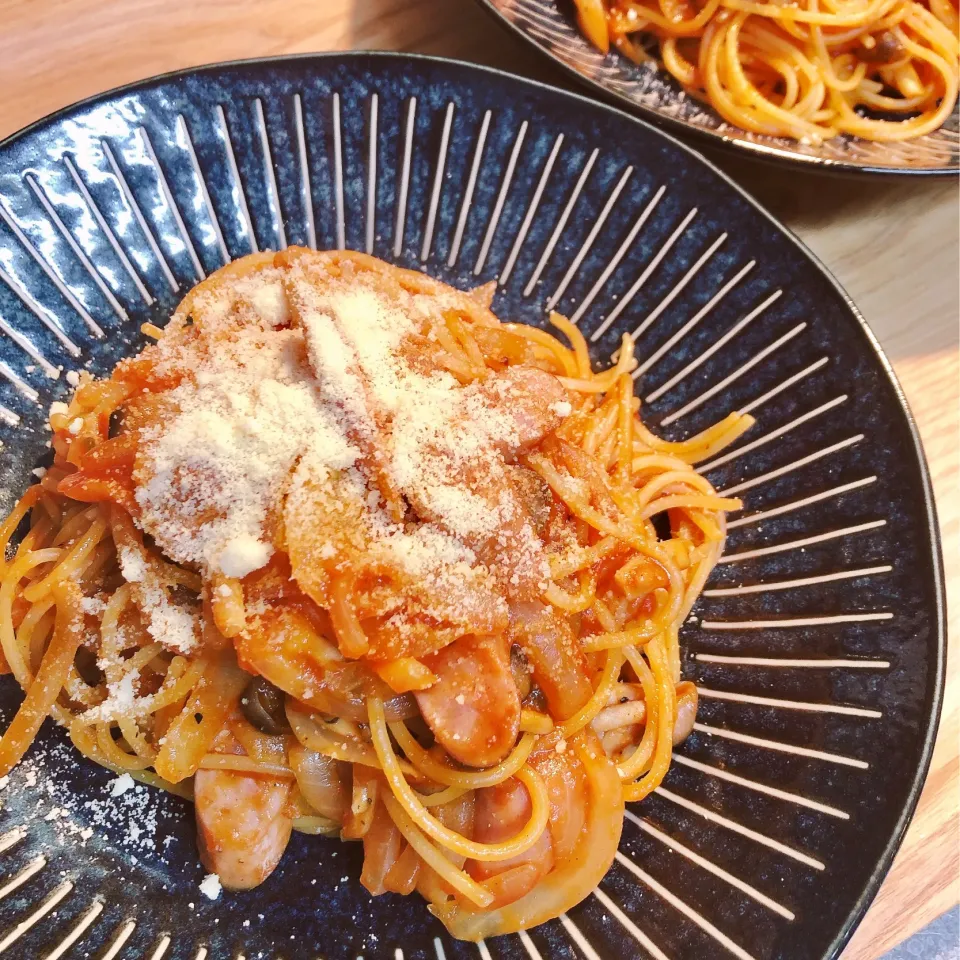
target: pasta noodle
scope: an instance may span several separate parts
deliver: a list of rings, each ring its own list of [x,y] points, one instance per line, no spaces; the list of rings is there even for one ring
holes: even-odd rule
[[[956,107],[960,74],[960,21],[954,0],[801,0],[787,3],[770,0],[575,0],[582,31],[605,54],[612,45],[635,62],[652,59],[642,42],[648,37],[658,45],[658,56],[664,68],[691,94],[708,102],[728,122],[752,133],[789,137],[814,146],[841,133],[876,141],[898,141],[919,137],[939,129]]]
[[[51,409],[54,463],[0,524],[0,640],[4,665],[25,691],[25,702],[0,740],[0,774],[18,763],[47,715],[66,727],[78,751],[105,767],[194,800],[201,859],[229,890],[256,886],[276,867],[292,831],[358,840],[365,847],[362,881],[371,893],[419,891],[453,935],[471,940],[522,929],[559,915],[587,895],[613,861],[626,800],[641,799],[664,778],[674,744],[690,732],[696,705],[696,688],[680,679],[679,628],[722,550],[726,513],[740,501],[718,495],[693,466],[744,433],[753,419],[740,413],[679,444],[658,439],[643,426],[632,387],[633,348],[625,337],[615,367],[595,375],[578,327],[556,314],[550,320],[569,345],[543,330],[500,322],[489,309],[490,290],[465,293],[358,253],[293,250],[249,256],[218,272],[188,294],[156,341],[100,382],[84,374],[70,402]]]

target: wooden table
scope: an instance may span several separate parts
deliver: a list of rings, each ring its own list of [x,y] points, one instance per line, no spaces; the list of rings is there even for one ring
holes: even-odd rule
[[[56,108],[111,87],[173,69],[227,59],[338,49],[373,48],[417,51],[477,61],[561,85],[566,82],[467,0],[176,0],[0,0],[0,139]],[[896,369],[920,427],[936,489],[951,605],[950,636],[956,644],[960,601],[960,497],[958,493],[958,253],[960,249],[957,182],[906,180],[837,180],[765,167],[735,157],[715,156],[717,162],[794,230],[833,271],[869,320]],[[955,649],[949,663],[947,695],[931,772],[916,817],[887,881],[844,955],[847,960],[873,960],[960,900],[957,774],[960,766],[960,653]]]

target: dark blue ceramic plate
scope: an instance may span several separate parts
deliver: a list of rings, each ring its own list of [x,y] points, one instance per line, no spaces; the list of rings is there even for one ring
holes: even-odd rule
[[[742,492],[747,506],[732,521],[728,551],[684,632],[685,670],[702,688],[699,721],[660,791],[628,815],[620,858],[595,894],[567,915],[528,934],[477,945],[452,942],[416,897],[370,899],[360,885],[357,846],[298,836],[278,870],[259,890],[210,900],[203,895],[190,806],[142,788],[112,797],[111,775],[78,757],[60,733],[49,728],[0,794],[0,952],[31,958],[405,958],[815,958],[836,956],[880,882],[907,823],[926,769],[940,702],[943,660],[942,597],[931,491],[914,428],[888,365],[854,307],[814,258],[721,174],[663,133],[595,103],[477,67],[407,56],[356,54],[216,66],[146,82],[66,110],[0,146],[0,425],[3,510],[23,490],[46,453],[45,409],[68,394],[71,369],[105,373],[141,345],[140,323],[162,322],[191,285],[235,256],[288,244],[357,248],[466,288],[496,278],[499,315],[540,325],[553,305],[579,322],[603,364],[625,331],[637,336],[645,419],[672,437],[684,437],[735,409],[753,411],[759,422],[736,446],[703,468],[719,489]],[[9,679],[0,690],[6,718],[19,700]]]
[[[614,52],[605,57],[583,37],[576,23],[574,0],[478,0],[481,4],[525,40],[602,96],[677,132],[697,136],[704,142],[733,147],[763,158],[813,168],[852,173],[955,175],[960,169],[960,103],[940,130],[909,141],[880,143],[843,135],[816,146],[802,144],[790,138],[753,134],[727,123],[711,107],[687,95],[671,76],[651,61],[638,65]]]

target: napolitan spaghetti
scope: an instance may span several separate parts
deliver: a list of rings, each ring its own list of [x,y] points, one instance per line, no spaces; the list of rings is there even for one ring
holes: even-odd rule
[[[567,319],[551,317],[571,346],[536,328],[499,321],[489,309],[489,289],[467,293],[363,255],[292,250],[246,257],[219,271],[188,294],[156,341],[100,382],[83,374],[72,400],[51,409],[54,463],[0,527],[5,560],[0,585],[0,637],[5,665],[25,691],[25,701],[0,742],[0,773],[17,764],[48,714],[65,727],[79,751],[99,764],[194,799],[202,861],[229,889],[256,886],[275,869],[293,829],[363,841],[362,881],[371,893],[419,891],[454,936],[474,940],[533,926],[563,912],[588,894],[610,866],[619,840],[625,802],[644,798],[665,776],[672,745],[689,732],[697,706],[694,686],[681,680],[678,631],[724,546],[724,513],[740,502],[719,496],[692,467],[747,430],[753,419],[738,413],[685,442],[667,443],[644,428],[632,390],[633,344],[625,337],[615,368],[593,374],[584,338]]]
[[[708,102],[728,122],[752,133],[790,137],[813,145],[843,133],[874,141],[899,141],[922,136],[940,128],[956,106],[960,76],[960,18],[955,0],[575,0],[580,26],[587,38],[604,53],[613,45],[635,62],[652,59],[642,44],[646,36],[658,44],[657,60],[689,93]]]

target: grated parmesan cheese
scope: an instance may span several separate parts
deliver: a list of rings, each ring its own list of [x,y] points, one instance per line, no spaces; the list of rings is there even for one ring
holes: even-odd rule
[[[127,547],[122,547],[118,553],[118,557],[122,573],[126,581],[132,583],[143,583],[147,576],[147,567],[146,558],[141,554]]]
[[[510,476],[509,454],[524,444],[523,404],[514,402],[525,387],[504,374],[465,387],[441,364],[424,331],[441,308],[434,298],[375,289],[357,277],[313,283],[308,264],[285,270],[266,268],[195,296],[190,313],[202,323],[203,338],[168,336],[156,345],[158,374],[171,374],[179,385],[162,395],[169,411],[143,430],[135,477],[140,526],[174,562],[198,565],[203,572],[241,579],[269,563],[278,534],[281,511],[312,510],[322,491],[330,517],[357,516],[363,549],[416,578],[450,605],[463,581],[486,584],[492,564],[507,571],[502,584],[543,583],[550,576],[543,545]],[[121,572],[134,586],[151,634],[169,650],[192,650],[199,632],[193,612],[172,602],[143,557],[120,555]],[[329,538],[318,543],[314,557],[334,561],[348,534],[331,520]],[[550,415],[561,419],[573,410],[568,401],[549,404]],[[398,522],[409,503],[421,522]]]
[[[98,616],[102,615],[106,608],[106,603],[98,597],[82,597],[80,604],[81,608],[85,614],[93,616]]]
[[[122,795],[135,787],[135,782],[130,774],[124,773],[109,783],[110,789],[110,796],[115,798]]]
[[[167,649],[179,654],[187,654],[195,649],[200,629],[199,617],[188,608],[177,604],[169,599],[167,589],[150,568],[146,554],[125,546],[118,551],[120,568],[125,580],[132,585],[141,611],[146,617],[146,627],[149,634]]]
[[[211,900],[217,900],[222,892],[222,884],[218,874],[208,874],[199,885],[200,892],[206,897]]]
[[[137,675],[135,671],[128,671],[119,680],[115,681],[107,686],[107,698],[99,704],[86,710],[83,715],[85,721],[91,722],[111,719],[116,716],[130,716],[137,705],[135,686]],[[139,707],[139,712],[144,712],[151,698],[144,698]],[[97,663],[103,668],[106,663]]]
[[[227,541],[219,555],[216,566],[228,577],[241,578],[265,565],[274,551],[272,545],[256,539],[248,533],[241,533]]]
[[[520,512],[509,492],[498,447],[518,441],[510,417],[477,390],[463,388],[445,369],[424,370],[422,356],[404,353],[403,344],[416,333],[416,307],[411,297],[404,310],[371,291],[353,288],[322,298],[304,281],[295,286],[311,362],[325,390],[336,399],[360,437],[376,436],[385,456],[387,471],[395,486],[407,496],[423,518],[435,521],[467,546],[489,540]],[[510,402],[509,384],[502,382],[498,400]]]
[[[136,495],[142,510],[142,528],[153,535],[163,551],[177,561],[198,563],[231,576],[242,576],[264,565],[271,555],[269,517],[297,458],[310,446],[323,448],[330,462],[348,466],[357,456],[331,422],[306,369],[298,375],[302,382],[284,382],[297,376],[275,367],[274,378],[264,378],[262,369],[202,375],[195,384],[184,384],[169,393],[180,412],[173,421],[145,434],[144,462]]]

